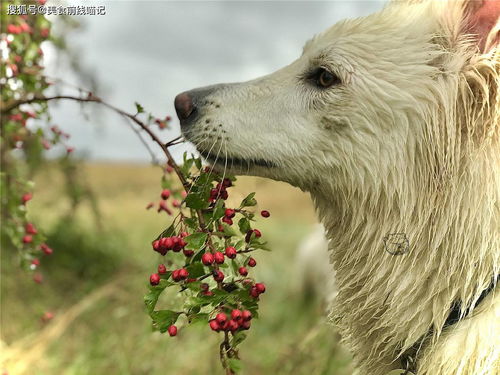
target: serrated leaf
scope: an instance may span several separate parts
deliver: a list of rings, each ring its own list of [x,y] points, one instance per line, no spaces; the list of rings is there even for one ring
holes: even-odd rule
[[[248,219],[244,217],[238,221],[238,223],[239,229],[242,234],[246,234],[251,228],[250,227],[250,223]]]
[[[157,303],[159,297],[163,290],[164,289],[152,289],[154,290],[150,290],[144,297],[144,301],[149,314],[150,313],[154,310],[154,309]]]
[[[168,179],[167,176],[163,175],[161,181],[161,185],[163,189],[171,189],[172,185],[172,181],[169,177]]]
[[[224,235],[230,237],[237,236],[237,232],[230,226],[224,223],[223,225],[224,231]]]
[[[175,233],[175,227],[173,224],[171,225],[161,233],[160,234],[156,239],[157,240],[164,237],[170,237],[174,235]]]
[[[218,200],[213,210],[213,213],[211,218],[214,222],[215,221],[223,217],[225,213],[225,209],[223,200]]]
[[[199,233],[194,233],[184,238],[187,243],[187,248],[197,251],[201,249],[204,246],[207,239],[207,233],[201,232],[197,232]]]
[[[231,347],[232,346],[235,347],[245,340],[247,336],[247,334],[242,331],[238,331],[233,334],[232,343]]]
[[[240,208],[245,207],[254,206],[258,203],[257,202],[254,197],[255,195],[254,191],[253,193],[251,193],[246,197],[243,199],[241,203]]]
[[[242,369],[242,365],[241,361],[235,358],[229,358],[227,362],[229,367],[232,371],[236,373],[241,371]]]
[[[207,324],[208,322],[209,314],[207,313],[197,313],[199,314],[195,314],[188,316],[188,319],[191,325],[200,323]]]
[[[207,199],[205,199],[204,195],[199,193],[195,193],[191,192],[185,199],[186,206],[197,210],[204,209],[208,207],[209,203]]]
[[[189,273],[189,277],[192,278],[196,278],[205,275],[206,272],[202,263],[196,262],[197,263],[193,263],[188,266],[187,269]],[[193,283],[188,283],[188,285],[191,284],[195,284]],[[199,289],[199,284],[198,287]]]
[[[176,322],[178,317],[182,313],[169,310],[157,310],[159,311],[154,311],[150,313],[150,315],[153,321],[153,327],[163,333],[167,331],[168,327]]]
[[[141,113],[145,112],[144,111],[144,110],[143,106],[136,102],[135,103],[136,109],[138,114]]]

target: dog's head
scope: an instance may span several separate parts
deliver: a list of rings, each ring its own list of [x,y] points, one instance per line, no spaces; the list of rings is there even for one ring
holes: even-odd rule
[[[248,82],[216,85],[185,92],[176,96],[175,105],[184,135],[209,162],[232,173],[257,175],[285,181],[309,191],[319,184],[347,181],[352,184],[361,184],[369,179],[382,181],[390,179],[391,173],[405,174],[408,164],[426,141],[431,142],[436,129],[429,130],[429,122],[445,115],[437,112],[451,110],[456,104],[461,78],[473,59],[487,51],[496,40],[490,32],[500,13],[500,6],[492,0],[486,0],[471,7],[466,4],[431,2],[418,3],[406,2],[393,3],[380,12],[363,18],[340,22],[307,42],[299,59],[274,73]]]

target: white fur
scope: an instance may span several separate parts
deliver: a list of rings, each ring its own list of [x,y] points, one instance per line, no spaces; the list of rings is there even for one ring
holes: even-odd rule
[[[499,290],[495,291],[468,317],[448,328],[442,329],[451,305],[459,299],[464,307],[473,304],[500,269],[500,179],[499,80],[500,54],[496,47],[481,55],[472,37],[464,32],[466,3],[452,1],[395,2],[380,12],[364,18],[340,22],[308,42],[301,57],[290,65],[272,74],[249,82],[213,87],[199,111],[199,120],[182,131],[211,161],[236,173],[258,175],[288,182],[310,192],[326,230],[339,293],[331,313],[362,374],[379,375],[401,367],[400,356],[425,337],[417,357],[418,375],[496,375],[500,373]],[[343,83],[328,89],[318,89],[304,79],[304,73],[320,65],[338,75]],[[409,239],[409,252],[395,257],[384,250],[383,239],[387,234],[404,232]],[[247,167],[231,165],[232,157],[249,160]],[[274,163],[271,167],[258,166],[250,161],[259,159]]]

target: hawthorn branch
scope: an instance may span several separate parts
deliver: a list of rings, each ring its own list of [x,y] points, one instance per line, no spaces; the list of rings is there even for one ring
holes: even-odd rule
[[[153,141],[158,144],[166,156],[170,165],[172,166],[183,186],[187,190],[190,185],[184,177],[179,167],[175,162],[168,148],[149,127],[149,126],[137,118],[137,116],[127,112],[111,104],[104,101],[98,97],[89,93],[88,97],[84,97],[69,95],[64,95],[44,96],[36,95],[30,98],[19,99],[0,103],[0,112],[4,114],[24,104],[29,104],[39,102],[47,102],[57,100],[71,100],[79,102],[92,103],[98,103],[131,120],[150,136]]]

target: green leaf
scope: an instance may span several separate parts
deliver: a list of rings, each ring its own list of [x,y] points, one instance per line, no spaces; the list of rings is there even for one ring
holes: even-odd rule
[[[155,286],[149,285],[149,291],[144,297],[144,301],[147,309],[150,314],[153,311],[157,303],[158,299],[160,295],[166,287],[170,286],[175,284],[165,279],[170,275],[171,271],[164,275],[161,275],[162,279],[161,279],[159,284]]]
[[[231,260],[231,266],[235,274],[238,274],[238,271],[239,267],[237,263],[238,262],[236,262],[233,260]]]
[[[197,222],[195,218],[184,218],[184,222],[189,228],[193,229],[197,229],[198,227]]]
[[[225,236],[234,237],[232,236],[237,236],[237,234],[235,230],[230,226],[224,223],[223,225],[224,231],[225,232],[223,232]]]
[[[198,170],[201,170],[202,168],[202,162],[201,158],[195,158],[194,161],[195,165]]]
[[[172,224],[159,235],[156,239],[157,240],[164,237],[170,237],[174,235],[175,233],[175,228],[174,224]]]
[[[240,372],[242,369],[242,365],[241,361],[235,358],[229,358],[227,362],[230,369],[234,372]]]
[[[172,181],[169,177],[168,179],[167,176],[163,175],[161,181],[161,185],[163,189],[170,189],[172,186]]]
[[[267,251],[271,251],[271,249],[265,245],[267,245],[267,242],[261,242],[257,239],[255,238],[250,241],[250,246],[251,248],[260,249]]]
[[[190,208],[197,209],[197,210],[204,209],[208,207],[209,203],[207,199],[205,199],[204,195],[199,193],[195,193],[191,192],[185,199],[186,206]]]
[[[247,218],[243,217],[238,221],[238,225],[241,233],[244,234],[245,234],[251,229],[249,220]]]
[[[201,232],[197,232],[199,233],[194,233],[184,238],[187,243],[187,248],[197,251],[203,247],[204,246],[207,239],[207,233]]]
[[[143,106],[136,102],[135,103],[136,109],[138,114],[141,113],[145,112],[144,111],[144,110]]]
[[[214,222],[215,221],[223,217],[225,213],[225,209],[223,200],[218,200],[214,208],[213,213],[211,218]]]
[[[192,325],[201,323],[206,324],[208,323],[209,314],[207,313],[197,313],[199,314],[195,314],[188,316],[189,323]]]
[[[189,265],[186,269],[188,270],[190,279],[191,278],[196,278],[202,276],[206,274],[203,264],[199,262],[197,262]],[[193,283],[188,283],[187,285],[191,284],[195,284]],[[198,288],[199,290],[199,286],[198,284]]]
[[[176,322],[178,317],[182,313],[169,310],[161,310],[157,311],[153,311],[150,315],[153,321],[153,328],[163,333],[167,331],[168,327]]]
[[[246,197],[245,197],[241,203],[240,208],[245,207],[251,206],[255,206],[257,203],[258,202],[254,199],[255,193],[254,191],[253,193],[251,193]]]
[[[238,332],[233,333],[232,345],[231,346],[235,347],[241,343],[243,341],[244,341],[247,336],[247,334],[241,331],[236,331]]]
[[[164,289],[155,289],[151,291],[144,296],[144,301],[149,314],[150,313],[154,310],[159,297],[163,290]]]

